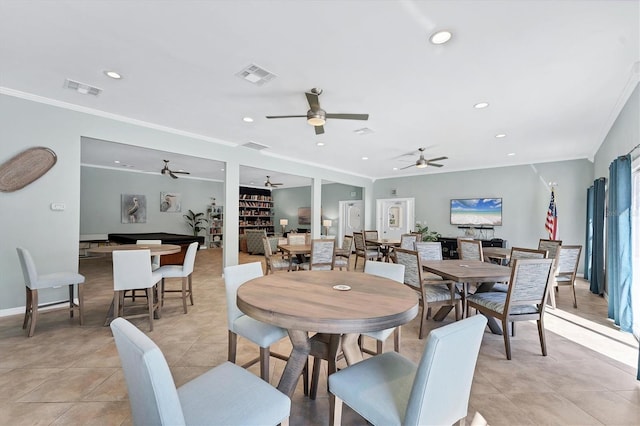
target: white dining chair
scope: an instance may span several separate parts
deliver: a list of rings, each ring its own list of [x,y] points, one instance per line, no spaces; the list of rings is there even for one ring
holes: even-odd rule
[[[188,246],[184,260],[183,265],[163,265],[155,271],[162,275],[161,288],[160,292],[161,296],[161,304],[164,305],[165,292],[170,293],[180,292],[183,305],[183,310],[186,315],[187,311],[187,297],[188,297],[192,306],[194,305],[193,299],[192,276],[196,256],[199,246],[199,242],[193,242]],[[181,289],[165,289],[165,280],[168,278],[182,278],[182,285]]]
[[[117,318],[110,324],[121,362],[127,387],[133,425],[223,425],[227,426],[240,425],[244,426],[259,425],[288,425],[290,413],[291,400],[272,386],[259,379],[254,375],[231,363],[225,362],[177,388],[166,360],[158,346],[146,335],[125,319]]]
[[[82,275],[74,272],[57,272],[45,274],[38,274],[34,260],[28,250],[18,246],[17,251],[23,275],[26,293],[25,315],[22,328],[26,329],[30,318],[31,322],[28,333],[28,337],[32,337],[35,331],[38,315],[38,308],[59,304],[59,302],[39,306],[39,295],[38,290],[49,288],[57,288],[67,284],[69,288],[69,314],[72,319],[76,308],[78,310],[80,326],[84,324],[83,313],[84,315],[84,303],[83,284],[86,278]],[[74,285],[77,285],[78,300],[78,304],[74,304]]]
[[[142,240],[136,240],[136,244],[139,245],[160,245],[162,244],[162,240],[144,240],[140,239]],[[160,255],[155,255],[151,257],[152,270],[156,270],[156,269],[160,268]]]
[[[260,361],[260,375],[263,380],[269,381],[269,361],[270,355],[286,361],[287,357],[271,352],[270,346],[288,335],[285,329],[256,320],[245,314],[238,308],[236,299],[238,288],[247,281],[263,276],[262,265],[260,261],[251,263],[224,267],[224,277],[226,294],[228,329],[228,361],[235,363],[237,350],[237,337],[241,336],[256,344],[261,348],[259,357],[243,365],[245,368]]]
[[[478,354],[487,320],[481,314],[433,330],[429,333],[423,354],[418,365],[395,352],[387,352],[354,364],[329,376],[330,400],[330,424],[340,425],[343,401],[371,424],[388,426],[397,425],[451,425],[458,422],[463,425],[467,415],[469,398]]]
[[[124,293],[129,290],[144,289],[146,294],[148,313],[129,315],[125,318],[148,317],[150,330],[153,331],[153,317],[156,310],[159,318],[161,311],[161,305],[157,287],[157,283],[162,279],[162,275],[157,270],[152,272],[150,260],[150,250],[146,249],[140,250],[117,250],[113,251],[114,307],[114,317],[124,316]]]

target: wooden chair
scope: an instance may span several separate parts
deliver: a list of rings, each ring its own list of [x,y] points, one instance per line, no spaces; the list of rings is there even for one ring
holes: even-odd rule
[[[394,352],[384,353],[352,365],[334,374],[329,377],[330,397],[330,425],[340,425],[343,401],[373,425],[438,425],[465,424],[472,381],[487,319],[479,315],[430,331],[419,365]]]
[[[303,234],[289,233],[287,237],[287,244],[290,245],[305,245],[306,243],[306,234]]]
[[[537,320],[541,348],[543,356],[547,356],[544,325],[545,302],[553,277],[552,273],[553,259],[520,259],[514,261],[507,293],[497,292],[491,292],[475,293],[467,298],[468,306],[476,309],[485,315],[501,320],[506,354],[507,359],[511,360],[511,350],[508,324],[517,321]],[[511,334],[515,333],[514,327]]]
[[[25,314],[22,328],[26,329],[30,319],[31,322],[28,333],[28,337],[32,337],[35,331],[38,315],[38,311],[39,307],[51,306],[60,303],[58,302],[39,306],[38,298],[39,294],[38,291],[42,289],[68,285],[69,289],[69,314],[72,319],[76,308],[78,310],[80,325],[84,325],[84,293],[83,284],[85,280],[84,276],[74,272],[58,272],[46,274],[38,274],[36,266],[31,255],[27,249],[18,247],[17,251],[23,275],[26,293],[26,297]],[[74,285],[78,286],[78,304],[74,304]]]
[[[529,248],[512,247],[510,255],[508,267],[512,267],[515,260],[522,259],[542,259],[547,258],[548,252],[545,250],[527,249]],[[497,291],[506,293],[508,290],[508,283],[495,283],[491,290],[492,291]]]
[[[285,270],[290,271],[290,267],[291,263],[289,258],[287,256],[286,258],[282,256],[274,255],[272,251],[271,243],[270,238],[266,236],[262,238],[264,248],[264,252],[266,267],[266,275],[275,271],[280,271]],[[297,260],[293,259],[296,260],[295,265],[297,265]]]
[[[364,236],[364,234],[360,232],[353,232],[354,243],[356,256],[354,267],[356,270],[359,257],[363,258],[366,265],[367,260],[373,260],[378,258],[379,254],[378,250],[369,250],[366,246]]]
[[[571,286],[573,294],[574,308],[577,308],[577,302],[575,290],[575,282],[577,269],[582,248],[581,244],[571,246],[560,246],[559,248],[557,266],[554,274],[553,287],[557,293],[559,286]],[[551,299],[553,303],[555,301],[555,297]],[[551,306],[555,308],[555,304]]]
[[[229,362],[225,362],[177,388],[166,360],[159,347],[148,337],[129,322],[121,318],[117,318],[110,324],[121,363],[127,387],[133,425],[234,425],[288,425],[291,401],[288,397],[247,371]]]
[[[417,234],[402,234],[401,237],[400,248],[406,249],[409,250],[415,250],[415,244],[418,240],[418,238]]]
[[[153,326],[154,314],[156,311],[159,318],[161,311],[161,296],[158,292],[158,288],[157,283],[161,281],[162,275],[158,270],[152,271],[150,259],[150,250],[146,249],[140,250],[117,250],[113,251],[114,310],[114,317],[123,317],[127,318],[148,317],[150,329],[153,332]],[[147,302],[147,313],[124,316],[124,293],[128,290],[144,289],[146,294]]]
[[[363,234],[367,250],[373,251],[377,251],[378,253],[378,258],[380,258],[383,254],[381,253],[380,246],[372,244],[367,244],[366,241],[369,240],[378,240],[379,238],[379,234],[377,230],[363,230]]]
[[[165,292],[168,293],[181,293],[181,295],[183,306],[183,312],[187,314],[187,297],[188,297],[191,305],[194,306],[193,297],[192,276],[194,268],[195,259],[199,246],[199,242],[193,242],[188,246],[184,260],[183,265],[165,265],[156,270],[158,272],[162,274],[161,289],[161,304],[164,305]],[[165,278],[182,278],[182,284],[181,289],[165,289]]]
[[[422,306],[420,317],[420,324],[419,339],[424,338],[426,331],[426,321],[431,308],[438,306],[450,306],[455,307],[456,320],[460,319],[460,305],[461,297],[458,293],[453,283],[445,284],[441,284],[442,280],[438,283],[423,279],[422,264],[418,252],[397,248],[396,253],[397,263],[405,266],[404,284],[415,290],[420,296],[420,302]]]
[[[482,248],[482,244],[480,240],[457,239],[459,259],[464,260],[475,260],[484,261],[484,258]]]
[[[558,261],[559,249],[562,244],[562,240],[539,239],[538,249],[543,250],[547,250],[548,254],[547,258],[555,260],[554,268],[557,268],[559,262]],[[549,298],[548,303],[554,308],[556,307],[555,294],[553,291],[550,291],[548,296]]]
[[[352,250],[353,242],[353,236],[344,235],[343,239],[342,248],[336,248],[335,253],[334,268],[338,268],[341,270],[345,267],[349,272],[350,268],[350,258]]]
[[[311,241],[311,254],[309,263],[304,263],[298,266],[300,269],[307,270],[333,270],[335,261],[335,239],[315,239]]]

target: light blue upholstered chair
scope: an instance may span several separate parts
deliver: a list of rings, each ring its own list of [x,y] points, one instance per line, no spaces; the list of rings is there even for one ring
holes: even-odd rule
[[[172,426],[187,425],[274,425],[279,424],[288,425],[291,400],[276,389],[240,367],[228,362],[223,363],[177,389],[168,365],[160,349],[151,339],[125,319],[117,318],[110,325],[112,330],[126,380],[133,423],[135,425],[168,425]]]
[[[188,246],[183,263],[183,265],[166,265],[162,266],[155,271],[159,272],[162,276],[161,289],[161,302],[164,306],[164,296],[165,292],[170,293],[180,292],[183,305],[183,312],[187,314],[187,297],[189,297],[190,303],[193,306],[192,274],[194,269],[195,259],[199,246],[199,242],[193,242]],[[165,289],[165,278],[182,278],[182,284],[181,289]]]
[[[84,276],[74,272],[58,272],[39,275],[34,261],[28,250],[18,246],[17,251],[23,275],[26,293],[25,315],[22,328],[26,329],[30,318],[31,322],[27,336],[32,337],[34,333],[38,316],[39,301],[38,294],[38,290],[48,288],[57,288],[67,284],[69,288],[69,303],[70,317],[73,318],[74,309],[79,309],[80,325],[83,325],[84,303],[83,288],[82,284],[86,281]],[[78,286],[78,304],[74,304],[74,285]],[[48,304],[41,307],[54,305],[59,302]]]
[[[553,288],[557,291],[559,286],[571,286],[573,291],[574,308],[577,308],[577,302],[575,290],[575,278],[582,248],[582,245],[566,246],[567,245],[559,247],[558,252],[557,266],[554,275]],[[551,299],[552,305],[555,309],[555,297]]]
[[[365,263],[364,273],[390,279],[403,284],[404,276],[405,266],[400,264],[384,262],[369,261]],[[397,327],[378,331],[364,333],[361,335],[376,339],[376,352],[369,351],[361,345],[361,351],[374,355],[383,353],[383,344],[391,334],[394,334],[394,351],[399,353],[401,344],[401,326]]]
[[[287,357],[271,352],[269,346],[288,335],[285,329],[256,320],[244,314],[237,306],[237,291],[240,286],[249,280],[263,276],[262,265],[260,261],[251,263],[224,267],[224,276],[226,293],[228,328],[228,361],[236,363],[237,341],[238,335],[246,338],[260,347],[260,356],[242,366],[247,367],[260,360],[260,374],[263,380],[269,382],[269,357],[273,356],[286,361]]]
[[[341,422],[342,403],[344,402],[373,425],[391,426],[396,425],[451,425],[459,421],[463,425],[468,409],[468,402],[477,358],[487,320],[480,314],[431,331],[428,337],[422,357],[418,365],[395,352],[386,352],[350,366],[330,376],[329,381],[332,424],[338,426]]]
[[[553,277],[553,259],[520,259],[514,261],[507,293],[497,292],[490,292],[476,293],[468,297],[468,307],[476,309],[484,315],[494,317],[502,322],[503,337],[507,359],[511,360],[511,350],[508,324],[517,321],[537,320],[541,348],[543,356],[547,356],[544,325],[545,302]],[[515,328],[512,328],[512,333],[515,333]]]

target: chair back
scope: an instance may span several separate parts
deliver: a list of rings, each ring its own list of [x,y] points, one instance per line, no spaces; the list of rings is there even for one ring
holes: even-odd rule
[[[509,265],[511,267],[515,260],[522,259],[540,259],[547,258],[548,252],[545,250],[527,249],[529,248],[512,247],[510,256]]]
[[[381,277],[386,278],[402,283],[404,282],[404,278],[405,266],[401,264],[385,262],[370,261],[365,263],[364,273]]]
[[[289,233],[287,237],[288,244],[291,245],[305,245],[306,243],[306,239],[305,234],[295,234]]]
[[[416,234],[402,234],[401,237],[400,248],[411,250],[415,250],[415,244],[418,240]]]
[[[356,252],[364,253],[366,249],[364,237],[364,234],[361,232],[353,232],[353,239],[355,247]]]
[[[264,250],[264,254],[266,259],[270,259],[273,254],[271,247],[271,244],[268,238],[269,237],[263,236],[262,239],[263,246]]]
[[[514,307],[520,305],[537,305],[539,312],[543,312],[549,284],[552,278],[552,268],[554,263],[554,259],[520,259],[514,261],[505,305],[506,312],[513,312]]]
[[[38,275],[36,267],[32,257],[27,249],[19,247],[17,247],[17,251],[26,286],[31,289],[35,289],[37,284],[38,279]]]
[[[188,247],[185,256],[183,264],[183,274],[187,275],[187,276],[193,273],[196,255],[199,247],[199,242],[192,242]]]
[[[311,241],[311,253],[309,267],[310,270],[334,270],[335,252],[335,239],[315,239]]]
[[[457,243],[458,247],[459,258],[462,260],[477,260],[482,261],[484,260],[483,256],[482,245],[481,241],[477,240],[458,239]]]
[[[251,263],[224,267],[224,274],[225,288],[227,309],[228,329],[235,332],[234,325],[235,321],[240,317],[245,315],[237,306],[236,296],[238,288],[243,284],[249,280],[263,276],[262,265],[260,261]]]
[[[353,242],[354,237],[350,235],[345,235],[343,238],[342,246],[342,250],[346,253],[350,254],[352,250]]]
[[[483,315],[476,315],[433,330],[429,333],[424,351],[418,366],[406,410],[403,424],[412,426],[426,424],[435,425],[454,424],[467,416],[469,397],[477,359],[487,320]]]
[[[160,245],[162,244],[162,240],[147,240],[139,239],[141,240],[136,240],[136,245]],[[151,257],[152,269],[154,270],[160,267],[160,257],[159,255],[155,255]]]
[[[416,251],[418,252],[422,261],[429,260],[443,260],[442,251],[442,246],[440,242],[428,242],[416,241],[415,246]]]
[[[559,247],[562,245],[562,240],[558,240],[540,239],[538,247],[539,250],[547,250],[548,254],[548,258],[552,259],[556,259]]]
[[[556,271],[554,272],[558,275],[562,275],[574,277],[577,269],[582,248],[582,245],[576,245],[574,246],[560,246],[559,251]]]
[[[379,239],[379,235],[377,230],[365,230],[363,231],[365,242],[366,245],[366,240],[377,240]]]
[[[113,260],[113,274],[114,290],[116,291],[151,288],[155,283],[152,279],[152,266],[150,260],[150,249],[142,249],[140,250],[116,250],[112,252]]]
[[[149,337],[128,321],[123,318],[115,318],[110,325],[121,362],[127,386],[129,401],[134,425],[186,425],[181,405],[174,381],[166,361],[160,349]]]
[[[397,263],[405,266],[403,282],[408,285],[421,291],[422,285],[422,265],[417,251],[396,248],[395,250]]]
[[[304,244],[311,244],[312,237],[310,232],[308,232],[304,234],[305,236],[305,240]]]

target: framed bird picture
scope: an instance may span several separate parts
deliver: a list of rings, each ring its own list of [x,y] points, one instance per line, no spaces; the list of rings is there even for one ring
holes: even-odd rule
[[[146,196],[137,194],[121,194],[121,223],[146,223],[147,209]]]

